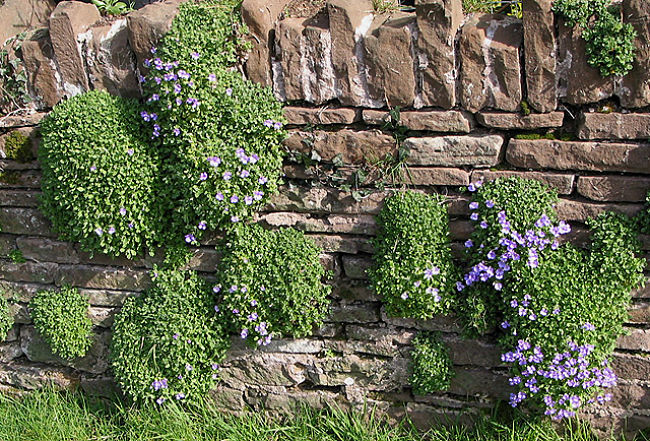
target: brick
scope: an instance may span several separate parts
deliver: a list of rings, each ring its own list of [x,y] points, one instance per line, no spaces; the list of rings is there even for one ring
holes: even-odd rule
[[[491,181],[498,178],[513,177],[518,177],[524,179],[530,179],[539,181],[556,189],[559,194],[571,194],[573,191],[573,185],[575,178],[573,174],[555,173],[529,172],[502,170],[495,171],[479,170],[473,170],[471,176],[471,182],[484,181]]]
[[[0,190],[0,200],[3,206],[22,207],[37,207],[39,203],[38,199],[40,194],[36,192],[23,190]]]
[[[369,258],[365,257],[349,256],[343,256],[342,258],[344,273],[351,279],[367,279],[366,271],[372,266],[372,262]]]
[[[496,165],[499,161],[499,157],[504,141],[503,137],[499,135],[470,135],[466,136],[451,136],[420,138],[408,138],[404,143],[404,147],[410,150],[407,162],[412,165],[455,166],[464,166],[487,167]]]
[[[76,287],[113,290],[142,291],[150,284],[150,278],[147,271],[126,268],[122,269],[107,267],[80,265],[61,265],[55,277],[55,281],[58,287],[64,284],[69,284]]]
[[[639,204],[625,204],[603,203],[593,203],[576,201],[574,200],[560,199],[557,204],[556,208],[559,218],[568,221],[578,221],[583,223],[592,218],[596,217],[603,212],[612,211],[622,213],[631,216],[642,210],[643,205]]]
[[[618,338],[617,342],[617,348],[622,349],[633,350],[645,352],[650,352],[650,330],[640,329],[628,329],[630,335],[625,335]]]
[[[580,119],[578,130],[578,137],[585,140],[600,139],[624,139],[628,140],[640,139],[647,140],[650,136],[650,114],[632,113],[620,114],[622,113],[582,113]]]
[[[538,169],[602,171],[624,172],[650,174],[650,144],[635,144],[538,140],[523,140],[511,139],[506,152],[506,160],[516,167]]]
[[[352,124],[361,120],[361,114],[360,110],[351,108],[331,108],[327,107],[319,108],[308,108],[304,107],[284,106],[283,111],[284,115],[287,120],[288,124],[297,125],[304,125],[309,124],[313,125]]]
[[[23,208],[8,208],[4,207],[0,209],[0,225],[2,225],[3,232],[14,234],[22,234],[53,237],[54,235],[51,231],[49,222],[38,210]]]
[[[331,162],[339,154],[345,164],[358,164],[383,158],[388,154],[394,155],[396,151],[396,144],[393,137],[376,130],[368,131],[355,131],[346,129],[335,132],[329,132],[319,131],[309,132],[293,131],[283,143],[288,150],[309,154],[313,151],[318,152],[323,161]]]
[[[467,186],[470,182],[470,173],[464,170],[456,168],[420,168],[410,167],[406,172],[405,180],[413,185],[426,186]]]
[[[0,262],[0,277],[8,281],[21,282],[28,282],[45,284],[53,282],[58,265],[54,263],[37,262],[14,263],[3,261],[5,262]]]
[[[11,170],[9,171],[0,171],[0,188],[17,188],[40,189],[41,183],[41,173],[38,171],[29,170],[23,171],[17,171]]]
[[[482,126],[490,128],[506,130],[533,130],[551,128],[557,128],[563,126],[564,112],[556,112],[537,114],[536,113],[525,115],[518,113],[488,112],[479,112],[476,116],[477,120]]]
[[[20,251],[21,250],[24,257],[31,260],[61,263],[79,263],[79,258],[72,243],[53,240],[47,238],[35,237],[20,237],[15,240]]]
[[[598,201],[635,202],[644,202],[647,194],[650,189],[650,178],[618,176],[583,176],[578,178],[577,185],[577,189],[579,194],[587,198]]]
[[[278,212],[258,215],[257,220],[266,225],[272,227],[282,227],[291,226],[303,231],[314,233],[320,232],[325,233],[338,233],[368,235],[374,235],[376,231],[376,223],[373,215],[357,215],[335,214],[323,217],[314,217],[308,214],[287,212]]]
[[[471,114],[465,112],[453,110],[447,111],[404,111],[400,112],[400,125],[405,126],[412,130],[422,131],[443,132],[449,132],[470,133],[473,124],[473,120]],[[383,126],[388,121],[390,121],[390,113],[385,111],[363,109],[363,120],[366,124]]]

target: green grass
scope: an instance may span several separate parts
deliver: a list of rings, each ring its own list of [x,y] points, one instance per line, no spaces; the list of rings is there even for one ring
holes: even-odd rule
[[[206,404],[187,410],[174,406],[161,409],[154,407],[130,407],[120,402],[88,398],[77,394],[50,391],[34,392],[23,398],[0,396],[0,441],[147,441],[151,440],[176,441],[379,441],[597,441],[585,424],[577,424],[567,427],[563,436],[558,435],[549,422],[531,422],[519,417],[509,420],[485,418],[473,428],[456,425],[446,428],[441,426],[425,434],[418,433],[407,421],[397,426],[389,426],[372,412],[350,413],[334,410],[329,412],[305,410],[289,420],[272,419],[263,413],[249,412],[240,417],[227,416],[218,411],[214,406]]]

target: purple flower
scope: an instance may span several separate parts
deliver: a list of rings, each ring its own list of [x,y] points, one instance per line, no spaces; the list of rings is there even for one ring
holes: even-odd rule
[[[244,199],[245,204],[248,205],[252,205],[253,201],[254,201],[252,196],[245,196]]]
[[[501,323],[501,327],[502,329],[506,329],[510,327],[511,326],[509,322],[508,321],[504,321]]]
[[[469,208],[472,210],[475,210],[479,208],[479,203],[474,201],[469,204]]]
[[[215,156],[213,157],[208,157],[207,159],[211,167],[217,167],[221,164],[221,160],[219,157]]]
[[[216,75],[213,73],[212,73],[208,75],[208,80],[211,82],[215,82],[216,80]]]
[[[274,121],[269,119],[268,119],[264,121],[263,124],[265,127],[272,128],[274,124]]]
[[[222,176],[224,180],[230,180],[232,177],[232,173],[228,171],[225,171]]]
[[[268,180],[265,176],[261,176],[258,180],[258,183],[261,185],[267,184]]]
[[[230,199],[230,202],[234,204],[239,202],[239,197],[236,195],[232,195]]]
[[[109,227],[108,232],[109,234],[113,234],[117,231],[116,230],[112,225],[111,227]]]
[[[248,337],[248,333],[249,333],[248,329],[244,328],[241,332],[240,335],[242,339],[246,339]]]
[[[254,199],[257,201],[261,200],[263,197],[264,193],[261,191],[254,191],[253,194]]]
[[[200,56],[201,55],[197,52],[193,52],[191,55],[191,57],[195,60],[197,60]]]
[[[488,227],[488,223],[485,221],[483,221],[479,224],[482,229],[487,229]]]
[[[242,178],[246,178],[250,176],[250,172],[247,170],[242,170],[239,175]]]
[[[220,309],[218,305],[215,305],[214,308],[215,312],[218,312],[216,313],[220,312]]]
[[[196,239],[194,235],[190,233],[185,236],[185,242],[188,243],[192,243],[196,241]]]
[[[174,92],[177,94],[181,93],[182,87],[179,83],[175,83],[173,87]],[[178,100],[177,99],[176,103],[177,101],[177,105],[178,104]],[[181,102],[182,104],[182,101]]]
[[[125,216],[127,214],[127,210],[123,207],[121,207],[119,211],[120,215]]]
[[[587,322],[582,325],[583,330],[584,329],[590,331],[595,331],[595,329],[596,329],[594,325],[588,322]]]
[[[223,201],[225,198],[223,194],[223,193],[220,192],[215,195],[215,199],[217,199],[219,201]]]
[[[179,136],[181,131],[180,130],[179,128],[175,128],[173,129],[173,133],[175,136]]]
[[[181,400],[185,398],[185,394],[183,393],[179,393],[175,395],[175,399],[177,400]]]
[[[134,152],[134,150],[133,149],[129,149],[128,148],[127,153],[129,156],[133,156]]]
[[[225,91],[226,95],[230,97],[230,95],[231,97],[233,92],[232,88],[227,88]]]
[[[231,222],[234,223],[235,223],[239,222],[239,217],[235,216],[232,216],[231,218]]]
[[[199,177],[200,181],[204,181],[208,179],[208,174],[206,172],[202,172]]]
[[[403,292],[400,297],[404,300],[406,300],[410,297],[409,296],[407,292]]]
[[[273,126],[274,129],[276,130],[280,130],[282,127],[282,123],[280,122],[275,122]]]
[[[486,207],[488,208],[492,208],[496,205],[495,204],[492,200],[487,200],[485,203]]]
[[[156,47],[152,47],[150,50],[151,54],[155,54],[157,52],[157,48]]]
[[[99,227],[95,229],[95,233],[99,236],[102,236],[103,234],[103,230]]]
[[[198,228],[200,230],[206,230],[207,228],[207,223],[205,221],[201,221],[200,223],[199,221]]]
[[[434,275],[436,275],[440,273],[440,269],[439,268],[434,266],[435,267],[430,268],[426,268],[424,272],[424,277],[426,280],[430,280],[432,279]]]
[[[248,317],[249,322],[250,321],[254,321],[258,319],[258,314],[254,312],[255,313],[251,313]]]
[[[469,239],[464,243],[464,245],[466,248],[470,248],[474,246],[473,241]]]
[[[470,219],[473,221],[477,221],[479,218],[479,214],[477,212],[473,212],[472,214],[471,212]]]
[[[185,367],[186,371],[192,371],[193,369],[193,368],[190,364],[186,364]]]
[[[165,401],[166,399],[162,397],[159,397],[156,401],[156,402],[158,405],[162,405]]]
[[[178,73],[178,77],[186,80],[190,78],[190,74],[183,70],[179,70]]]

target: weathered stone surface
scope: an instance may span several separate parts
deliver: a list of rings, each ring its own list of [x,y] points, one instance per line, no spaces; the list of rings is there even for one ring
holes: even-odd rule
[[[155,47],[159,39],[171,29],[172,20],[178,12],[178,7],[185,0],[165,0],[165,1],[145,6],[141,9],[132,12],[127,15],[128,37],[128,41],[131,48],[135,54],[137,61],[137,68],[143,73],[147,70],[143,65],[144,60],[151,57],[150,49]]]
[[[108,350],[109,334],[106,332],[92,335],[93,343],[85,356],[77,358],[73,360],[66,360],[53,354],[49,346],[43,339],[33,326],[22,326],[20,332],[20,344],[23,352],[31,362],[35,362],[52,364],[71,367],[81,371],[99,374],[105,372],[108,368]]]
[[[66,97],[70,97],[89,90],[88,78],[86,74],[82,57],[82,47],[86,42],[87,32],[91,25],[100,19],[100,14],[96,5],[73,1],[64,1],[59,3],[49,19],[49,26],[51,39]]]
[[[52,236],[49,223],[39,211],[34,209],[1,207],[0,210],[0,224],[3,228],[3,232],[14,234],[24,234],[44,236]]]
[[[351,124],[361,120],[361,113],[359,110],[350,108],[330,108],[326,107],[320,108],[312,108],[285,106],[283,109],[283,113],[289,124],[302,125],[310,124],[315,125],[346,124]]]
[[[88,298],[91,306],[108,307],[120,307],[128,297],[138,295],[136,292],[104,290],[84,289],[79,289],[80,294],[81,294]]]
[[[408,418],[419,431],[427,431],[431,429],[437,428],[441,425],[451,426],[454,425],[460,425],[464,427],[472,427],[473,423],[471,414],[474,413],[467,409],[461,412],[439,407],[427,405],[422,403],[407,403],[406,408]]]
[[[628,310],[629,316],[627,322],[630,323],[641,324],[650,323],[650,303],[646,302],[639,302],[637,301],[632,304]]]
[[[376,223],[374,217],[370,215],[330,215],[324,218],[320,217],[313,217],[307,214],[286,212],[277,212],[257,216],[256,220],[266,225],[274,227],[289,226],[308,232],[335,233],[357,234],[364,235],[371,235],[375,234],[376,228]]]
[[[332,213],[359,214],[375,214],[379,212],[387,193],[378,191],[371,194],[358,201],[353,198],[350,193],[340,191],[340,190],[328,188],[290,186],[281,188],[279,193],[273,196],[266,210],[271,211],[315,212]]]
[[[273,33],[275,22],[281,12],[290,0],[243,0],[241,7],[241,13],[243,22],[247,25],[250,33],[247,39],[252,45],[252,49],[249,53],[246,65],[248,78],[252,81],[268,86],[272,86],[272,79],[270,67],[271,60],[270,55],[271,45],[273,41]]]
[[[407,361],[402,358],[394,358],[389,360],[369,359],[350,354],[343,357],[326,358],[313,360],[307,371],[309,379],[313,384],[325,386],[356,386],[368,390],[395,390],[400,389],[408,382]]]
[[[138,81],[136,75],[136,58],[129,45],[127,19],[119,19],[109,24],[94,26],[90,29],[91,35],[85,47],[85,59],[88,66],[88,74],[92,88],[96,90],[104,90],[111,94],[129,97],[136,97],[140,95]]]
[[[341,304],[332,306],[332,310],[330,315],[327,319],[328,322],[353,323],[372,323],[379,322],[380,320],[379,304],[373,304],[365,303],[361,304],[342,302]]]
[[[471,395],[492,397],[502,399],[507,399],[511,390],[507,380],[507,376],[494,373],[487,369],[481,368],[467,368],[459,367],[455,369],[455,376],[452,378],[449,392],[458,395]]]
[[[0,159],[0,170],[7,171],[36,170],[40,168],[39,163],[35,161],[24,163],[19,162],[14,160],[6,159]]]
[[[632,380],[647,380],[650,376],[650,358],[642,355],[637,355],[621,353],[614,353],[610,360],[616,373],[620,378]]]
[[[494,344],[472,339],[467,339],[453,335],[444,335],[443,340],[449,349],[450,357],[455,365],[468,365],[490,367],[496,367],[501,365],[501,350]]]
[[[40,28],[27,35],[22,45],[22,52],[23,60],[27,76],[28,91],[37,108],[41,109],[46,108],[51,108],[61,100],[64,94],[63,85],[58,81],[60,77],[57,66],[48,28]]]
[[[38,132],[35,128],[31,127],[24,127],[12,130],[4,134],[0,135],[0,158],[7,160],[6,143],[10,136],[12,136],[15,132],[29,139],[28,140],[31,152],[35,157],[37,152],[38,144]]]
[[[365,62],[364,38],[372,25],[374,8],[371,0],[331,0],[326,3],[329,20],[329,26],[331,34],[331,46],[332,62],[335,72],[339,101],[344,105],[363,107],[379,108],[383,106],[383,101],[372,100],[368,91],[367,78],[364,68]]]
[[[555,33],[554,15],[552,11],[552,0],[524,0],[522,4],[525,58],[526,83],[528,92],[527,99],[530,106],[540,112],[550,112],[556,109],[557,105],[556,74],[556,52],[557,44]]]
[[[496,165],[499,161],[499,157],[504,139],[499,135],[470,135],[466,136],[449,136],[425,138],[408,138],[403,145],[411,151],[406,162],[415,165],[456,166],[471,165],[477,167],[488,167]]]
[[[456,86],[457,71],[456,66],[455,39],[457,33],[464,18],[461,0],[417,0],[416,5],[416,21],[418,36],[416,45],[418,94],[415,101],[415,108],[428,107],[440,107],[448,109],[454,107],[457,101]]]
[[[319,390],[295,391],[291,391],[291,396],[296,398],[289,398],[287,391],[267,391],[248,391],[249,395],[245,402],[258,411],[267,411],[287,417],[293,417],[300,411],[303,406],[307,406],[312,409],[321,409],[330,406],[337,406],[340,408],[345,405],[342,396],[332,392]]]
[[[650,40],[650,3],[644,0],[623,0],[622,5],[623,16],[625,21],[632,24],[637,33],[635,58],[633,68],[622,80],[622,86],[618,93],[621,103],[625,107],[638,108],[650,105],[650,46],[648,43]]]
[[[21,207],[25,207],[34,208],[38,206],[39,202],[38,197],[39,197],[39,193],[31,191],[21,190],[0,190],[0,199],[4,206]]]
[[[9,38],[34,28],[41,27],[46,24],[51,13],[54,9],[56,5],[55,0],[5,0],[0,6],[0,47],[2,47]]]
[[[372,30],[365,38],[365,64],[367,71],[367,78],[368,88],[371,96],[378,101],[383,100],[388,107],[409,107],[413,105],[415,99],[416,81],[411,46],[414,31],[415,19],[411,14],[397,12],[392,14],[386,21]]]
[[[346,326],[347,344],[354,352],[391,357],[398,353],[399,348],[409,344],[417,332],[414,330],[407,330],[399,329],[377,325],[350,325]]]
[[[567,221],[575,221],[584,222],[589,219],[593,218],[606,211],[612,211],[626,214],[631,216],[639,212],[644,207],[640,204],[599,204],[580,202],[572,200],[560,199],[555,207],[560,218]]]
[[[537,169],[604,171],[624,172],[650,174],[650,144],[634,144],[537,140],[523,140],[511,139],[506,152],[506,158],[509,163],[517,167]]]
[[[17,245],[25,258],[37,261],[44,261],[62,263],[78,263],[79,259],[72,243],[59,241],[38,237],[18,237],[16,240]]]
[[[639,202],[645,201],[647,193],[650,189],[650,178],[631,177],[619,176],[584,176],[578,178],[577,186],[577,190],[579,194],[593,200],[600,201]]]
[[[13,250],[16,248],[15,237],[8,235],[0,234],[0,255],[6,256]]]
[[[322,248],[324,252],[335,253],[356,254],[360,252],[372,252],[372,245],[368,237],[356,237],[347,235],[317,234],[308,234],[307,236],[315,242],[318,246]]]
[[[578,136],[582,139],[641,139],[646,140],[650,138],[650,114],[636,113],[583,113],[580,118]]]
[[[88,314],[94,326],[97,326],[103,328],[110,328],[113,324],[115,315],[118,311],[117,309],[113,308],[91,307],[88,310]]]
[[[333,284],[331,296],[337,299],[343,299],[349,301],[362,301],[377,302],[381,300],[364,279],[359,280],[355,280],[345,277],[341,277]]]
[[[139,270],[126,268],[120,269],[108,267],[104,267],[80,265],[61,265],[55,276],[56,285],[68,284],[78,287],[99,289],[137,291],[142,291],[150,284],[150,278],[148,272],[144,270]]]
[[[342,260],[343,264],[344,271],[347,277],[351,279],[367,279],[367,275],[366,271],[372,266],[372,262],[369,258],[365,257],[347,256],[343,256]]]
[[[0,263],[0,276],[9,281],[43,283],[52,283],[58,266],[54,263],[42,262],[36,262],[14,263],[5,261]]]
[[[389,153],[394,154],[396,149],[395,140],[390,136],[379,131],[372,130],[368,131],[356,131],[345,129],[335,132],[316,131],[312,132],[291,132],[289,137],[284,141],[284,145],[290,150],[309,154],[313,151],[317,151],[323,160],[331,162],[339,153],[346,164],[355,164],[362,163],[372,158],[377,159],[382,158]]]
[[[472,182],[481,181],[491,181],[496,179],[515,176],[525,179],[534,179],[557,189],[558,193],[567,195],[572,193],[575,176],[571,174],[555,173],[527,172],[502,170],[496,171],[490,171],[476,170],[472,172],[471,179]]]
[[[58,368],[45,365],[19,362],[13,361],[0,365],[0,383],[13,386],[25,390],[31,390],[40,389],[47,386],[53,386],[68,390],[72,390],[79,385],[79,374],[67,368]]]
[[[634,350],[646,352],[650,352],[650,330],[640,329],[628,329],[630,335],[625,335],[618,338],[617,342],[617,347],[620,349]]]
[[[253,384],[260,386],[293,386],[304,382],[306,378],[305,368],[308,363],[309,356],[304,354],[279,354],[259,353],[241,356],[237,352],[230,354],[220,370],[221,378],[225,384],[238,389],[244,389],[246,385]]]
[[[41,173],[33,170],[28,170],[20,172],[16,171],[0,172],[0,188],[25,188],[36,189],[40,188]]]
[[[414,185],[431,186],[462,186],[470,184],[470,174],[462,169],[452,168],[409,168],[405,178],[406,181]]]
[[[507,130],[533,130],[545,128],[556,128],[563,126],[564,112],[553,112],[540,114],[532,113],[534,114],[525,115],[518,113],[488,112],[479,112],[476,116],[479,123],[486,127]]]
[[[476,112],[484,108],[493,108],[498,110],[515,111],[519,108],[522,99],[520,53],[523,37],[522,25],[520,20],[503,15],[486,14],[473,16],[463,27],[460,39],[460,53],[462,68],[460,77],[461,83],[461,104],[465,110]]]
[[[586,44],[582,36],[582,32],[578,26],[574,27],[568,26],[564,20],[559,19],[559,58],[557,68],[557,72],[559,88],[558,93],[567,103],[578,105],[596,102],[612,97],[614,90],[614,81],[610,78],[603,78],[598,70],[587,63]]]
[[[102,397],[110,399],[114,399],[115,396],[121,392],[113,377],[109,375],[102,375],[98,376],[94,374],[86,374],[82,373],[80,383],[79,385],[84,393],[90,396],[98,397]]]
[[[12,342],[0,343],[0,363],[6,363],[19,357],[23,354],[19,343],[15,341]]]
[[[406,111],[400,112],[400,124],[407,127],[412,130],[440,132],[452,132],[469,133],[473,123],[471,115],[461,111],[452,110],[448,111]],[[383,125],[390,120],[390,113],[385,111],[373,110],[364,109],[363,114],[363,119],[365,123],[373,125]]]
[[[0,128],[15,128],[33,126],[37,125],[47,114],[46,112],[33,112],[29,113],[25,113],[16,115],[7,115],[1,118],[0,119]]]
[[[29,324],[32,322],[28,307],[28,305],[21,303],[10,303],[9,306],[10,314],[13,318],[16,324]]]
[[[322,14],[312,19],[296,18],[286,18],[278,23],[276,29],[276,54],[274,83],[277,97],[283,100],[302,100],[315,104],[321,104],[336,98],[334,68],[331,62],[331,35],[327,25],[327,17]]]
[[[242,410],[245,408],[246,404],[243,397],[243,391],[227,387],[223,385],[218,385],[217,387],[209,392],[210,400],[215,403],[218,408],[224,410],[237,412]]]
[[[20,302],[28,303],[35,295],[39,290],[46,289],[54,289],[54,285],[46,285],[32,284],[21,282],[11,282],[3,280],[0,280],[0,289],[3,289],[7,298],[13,298]]]

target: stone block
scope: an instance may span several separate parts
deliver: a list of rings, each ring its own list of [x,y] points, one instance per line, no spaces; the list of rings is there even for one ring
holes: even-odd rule
[[[351,124],[361,120],[361,111],[351,108],[331,108],[327,107],[317,108],[308,108],[304,107],[284,106],[283,113],[289,124],[294,125],[308,125],[306,124],[316,125]]]
[[[58,265],[54,263],[42,262],[32,262],[28,261],[23,263],[14,263],[6,261],[2,261],[0,264],[0,277],[8,281],[21,282],[28,282],[44,284],[52,283],[58,267]]]
[[[604,139],[608,140],[619,139],[626,139],[632,140],[637,139],[646,140],[650,138],[650,114],[638,113],[581,113],[578,131],[578,136],[582,139],[590,140],[595,139]]]
[[[0,210],[0,224],[3,228],[3,232],[13,234],[23,234],[52,237],[54,235],[50,229],[50,224],[38,210],[23,208],[12,208],[2,207]]]
[[[552,0],[524,0],[522,5],[523,15],[524,48],[527,93],[527,101],[532,108],[540,112],[551,112],[557,108],[556,71],[557,65],[557,40],[555,34],[555,22],[552,10]]]
[[[577,190],[579,194],[587,198],[598,201],[637,202],[644,202],[650,188],[650,178],[618,176],[583,176],[578,178],[577,185]]]
[[[55,0],[5,0],[0,5],[0,47],[4,46],[7,40],[12,37],[35,28],[39,28],[47,24],[48,18],[56,6]]]
[[[32,390],[41,389],[47,386],[52,386],[68,390],[73,390],[79,385],[80,379],[79,373],[67,368],[60,368],[39,364],[12,361],[0,364],[0,383],[25,390]]]
[[[457,168],[446,168],[442,167],[438,168],[421,168],[409,168],[406,174],[405,180],[413,185],[420,186],[464,186],[470,184],[470,173],[464,170]]]
[[[407,162],[412,165],[427,165],[449,167],[470,165],[476,167],[490,167],[496,165],[499,161],[499,157],[504,141],[503,137],[499,135],[469,135],[465,136],[451,136],[416,138],[408,138],[404,143],[404,147],[410,150]]]
[[[14,171],[0,172],[0,188],[13,188],[36,189],[40,189],[41,173],[37,171],[28,170],[26,171]]]
[[[370,215],[355,215],[335,214],[324,217],[314,217],[307,214],[287,212],[278,212],[259,215],[255,219],[265,225],[272,227],[283,227],[290,226],[306,232],[317,233],[338,233],[368,235],[374,235],[376,231],[376,223],[374,217]]]
[[[60,81],[60,77],[48,28],[40,28],[28,34],[23,42],[21,50],[24,64],[27,75],[27,79],[28,91],[37,108],[41,109],[50,108],[57,104],[64,96],[63,84]]]
[[[461,111],[452,110],[446,111],[437,111],[404,111],[400,112],[400,124],[407,127],[412,130],[439,132],[451,132],[470,133],[473,123],[471,115]],[[364,109],[363,112],[363,119],[366,124],[373,125],[383,125],[390,121],[390,113],[385,111]]]
[[[351,279],[367,279],[367,270],[372,266],[372,262],[370,258],[365,257],[349,256],[342,256],[343,267],[344,271],[347,277]]]
[[[16,240],[17,245],[25,258],[36,261],[41,261],[61,263],[79,263],[79,258],[72,243],[53,240],[47,238],[31,237],[18,237]]]
[[[0,190],[0,200],[2,201],[2,205],[14,207],[23,207],[34,208],[38,206],[40,200],[38,200],[40,193],[27,190]]]
[[[635,42],[636,48],[635,58],[633,68],[622,80],[622,87],[618,94],[622,105],[629,108],[638,108],[650,105],[650,47],[648,43],[650,40],[650,3],[644,0],[622,0],[622,10],[624,21],[633,25],[637,35]]]
[[[91,306],[104,307],[121,307],[127,298],[133,296],[137,295],[140,293],[124,291],[101,290],[89,289],[79,289],[80,294],[81,294],[88,298]]]
[[[650,376],[650,360],[647,356],[615,352],[610,358],[611,364],[618,377],[627,380],[647,380]]]
[[[304,213],[313,213],[317,212],[324,213],[359,214],[377,214],[380,210],[387,193],[379,191],[374,192],[358,201],[353,198],[350,193],[335,189],[318,187],[286,186],[280,188],[280,192],[272,197],[270,202],[266,209],[270,211],[288,211]]]
[[[68,284],[76,287],[113,290],[138,291],[144,290],[150,283],[150,277],[148,272],[144,270],[80,265],[61,265],[55,276],[55,281],[58,286]]]
[[[456,83],[457,78],[455,42],[456,35],[464,19],[461,0],[416,1],[416,14],[417,38],[415,50],[417,66],[416,75],[418,93],[415,102],[415,108],[428,107],[438,107],[449,109],[455,106],[457,102]]]
[[[494,171],[472,170],[471,182],[484,181],[491,181],[499,178],[514,177],[518,177],[524,179],[531,179],[536,180],[556,189],[560,195],[567,195],[572,193],[575,176],[571,174],[543,172],[527,172],[503,170]]]
[[[628,335],[621,336],[617,341],[617,348],[621,349],[645,352],[650,352],[650,330],[642,329],[628,329]]]
[[[110,328],[113,324],[115,316],[119,309],[114,308],[94,307],[90,306],[88,310],[88,314],[94,326],[105,328]]]
[[[506,130],[534,130],[552,128],[557,128],[563,126],[564,116],[564,112],[554,112],[538,114],[539,113],[532,113],[528,115],[517,113],[489,112],[479,112],[476,116],[478,122],[485,127]]]
[[[23,354],[20,345],[17,341],[10,342],[0,343],[0,363],[6,363],[17,358],[21,357]]]
[[[509,163],[517,167],[532,169],[547,169],[621,172],[650,174],[650,144],[635,144],[564,141],[542,140],[523,140],[511,139],[506,152],[506,158]]]
[[[625,214],[629,216],[633,216],[641,210],[643,206],[639,204],[626,204],[604,203],[590,203],[564,199],[560,199],[557,204],[556,208],[559,218],[568,221],[576,221],[584,223],[589,219],[596,218],[600,213],[611,211]]]
[[[507,399],[512,389],[508,384],[507,376],[502,374],[497,374],[485,368],[457,367],[455,370],[455,376],[452,378],[449,393],[456,395],[465,395],[488,397],[500,399]]]
[[[462,67],[460,77],[460,95],[462,107],[472,113],[486,108],[508,111],[516,111],[520,106],[522,98],[520,54],[523,41],[523,32],[521,20],[499,14],[479,14],[470,18],[463,26],[460,39],[460,54]]]
[[[379,304],[366,303],[360,304],[352,304],[345,302],[338,305],[332,306],[332,311],[330,316],[326,319],[328,322],[343,323],[375,323],[380,321]]]
[[[384,101],[388,107],[412,107],[415,99],[416,82],[412,52],[412,42],[415,30],[415,18],[410,14],[402,12],[396,12],[366,35],[364,42],[365,48],[365,64],[369,93],[377,101]]]
[[[50,17],[49,22],[50,36],[63,86],[63,90],[68,98],[89,90],[89,84],[82,55],[82,48],[86,41],[88,29],[101,18],[96,5],[73,1],[64,1],[59,3]]]
[[[321,131],[307,132],[293,131],[283,143],[288,150],[309,154],[316,151],[323,161],[330,162],[338,155],[345,164],[359,164],[374,160],[382,159],[388,154],[394,155],[396,151],[396,144],[394,138],[377,130],[361,131],[355,131],[346,129],[335,132],[327,132]]]

